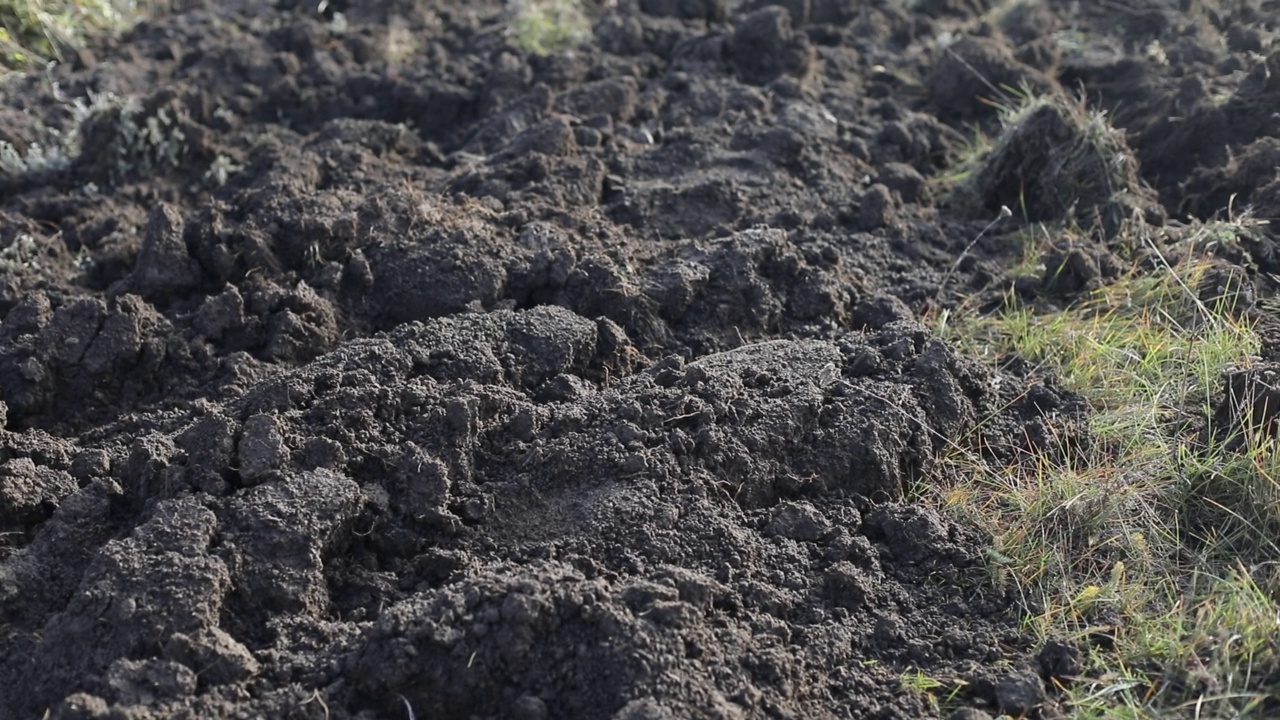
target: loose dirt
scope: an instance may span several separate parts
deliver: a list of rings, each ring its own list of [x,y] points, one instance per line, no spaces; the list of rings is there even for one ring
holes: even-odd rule
[[[627,0],[588,10],[593,25],[582,47],[539,57],[519,48],[504,3],[390,0],[359,4],[176,3],[173,12],[46,72],[11,79],[0,91],[0,135],[30,167],[0,181],[0,717],[577,718],[919,718],[941,713],[911,678],[945,679],[958,717],[1057,715],[1050,679],[1075,672],[1078,650],[1020,633],[1021,599],[992,575],[988,539],[911,501],[951,452],[998,464],[1079,434],[1084,404],[1043,379],[960,356],[922,324],[963,294],[1052,298],[1077,293],[1113,275],[1119,230],[1253,205],[1260,218],[1280,217],[1280,67],[1274,2],[1089,4],[1052,1],[992,9],[990,2]],[[1054,98],[984,166],[975,196],[945,191],[977,128],[998,133],[998,106],[1027,91]],[[1067,219],[1099,228],[1085,245],[1061,248],[1067,274],[1012,278],[1021,248],[1009,238],[1028,221]],[[1237,261],[1252,278],[1280,269],[1272,239],[1260,233]],[[1077,104],[1106,109],[1123,132],[1100,141],[1075,122]],[[37,163],[30,152],[76,139],[66,163]]]

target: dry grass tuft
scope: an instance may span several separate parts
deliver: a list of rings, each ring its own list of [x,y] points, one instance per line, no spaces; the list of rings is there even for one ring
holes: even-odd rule
[[[942,331],[958,348],[998,363],[1016,355],[1084,397],[1093,409],[1087,446],[1064,453],[1031,453],[1015,466],[996,468],[969,453],[956,452],[922,491],[926,500],[987,529],[995,539],[990,566],[997,581],[1022,598],[1027,628],[1045,639],[1066,639],[1085,652],[1079,676],[1059,680],[1064,704],[1072,717],[1277,717],[1280,707],[1280,443],[1259,424],[1244,422],[1223,428],[1223,373],[1247,370],[1258,363],[1259,339],[1235,292],[1208,296],[1202,291],[1220,264],[1194,250],[1208,238],[1229,238],[1249,230],[1242,222],[1205,224],[1191,233],[1176,263],[1157,261],[1089,294],[1069,308],[1043,312],[1011,307],[988,317],[958,311]]]

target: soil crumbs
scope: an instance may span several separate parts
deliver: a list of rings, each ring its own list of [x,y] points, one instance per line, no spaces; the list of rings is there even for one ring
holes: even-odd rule
[[[989,539],[912,501],[914,487],[938,480],[938,458],[959,448],[997,463],[1080,434],[1085,405],[1051,383],[959,355],[919,322],[962,295],[998,288],[1019,257],[1006,235],[1024,221],[1078,216],[1101,227],[1080,258],[1102,256],[1125,223],[1211,215],[1235,201],[1279,217],[1280,65],[1269,2],[1107,5],[973,2],[633,0],[586,8],[582,44],[542,55],[511,30],[520,4],[426,1],[283,3],[186,3],[49,71],[10,78],[0,91],[0,317],[0,718],[112,718],[901,718],[1059,715],[1052,692],[1061,644],[1038,645],[1019,630],[1020,597],[991,577]],[[993,128],[1006,87],[1061,98],[1040,111],[1056,134],[1077,91],[1113,112],[1137,161],[1065,200],[1034,149],[1006,149],[974,207],[948,205],[934,183],[961,159],[974,126]],[[1005,213],[1024,173],[1038,204]],[[1063,280],[1015,287],[1030,297],[1061,291]],[[1263,245],[1249,269],[1278,270]],[[941,684],[947,709],[925,691]]]

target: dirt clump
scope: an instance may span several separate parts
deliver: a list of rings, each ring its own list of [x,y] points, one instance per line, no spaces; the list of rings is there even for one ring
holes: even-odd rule
[[[1015,216],[1029,222],[1068,221],[1086,228],[1096,228],[1104,237],[1114,238],[1133,222],[1163,223],[1164,212],[1155,202],[1153,194],[1138,177],[1136,162],[1121,133],[1112,128],[1102,114],[1056,99],[1032,100],[1010,114],[992,152],[982,160],[972,179],[971,191],[984,211],[994,212],[1008,206]]]
[[[1229,369],[1225,374],[1225,386],[1212,415],[1210,426],[1216,440],[1243,443],[1261,435],[1275,435],[1277,428],[1277,413],[1280,409],[1280,374],[1273,362],[1263,361],[1255,367]]]
[[[1056,82],[1039,70],[1024,63],[1012,54],[1008,46],[993,39],[976,36],[966,36],[941,49],[929,77],[930,97],[937,107],[941,116],[950,120],[972,121],[984,116],[995,116],[1000,101],[1007,101],[1010,91],[1039,95],[1060,92]]]

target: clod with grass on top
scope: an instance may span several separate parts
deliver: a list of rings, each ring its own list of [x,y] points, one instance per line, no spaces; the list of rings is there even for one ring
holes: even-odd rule
[[[961,207],[970,206],[975,215],[985,215],[1006,206],[1027,223],[1067,221],[1086,227],[1098,227],[1105,238],[1116,238],[1127,224],[1136,219],[1159,225],[1164,219],[1153,192],[1138,176],[1137,162],[1121,131],[1113,127],[1103,113],[1053,95],[1035,97],[1025,94],[1020,101],[1001,105],[1003,128],[990,150],[971,160],[976,166],[956,189],[955,196]]]

